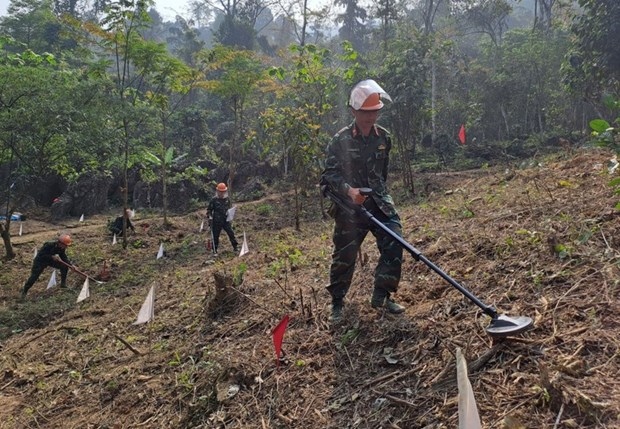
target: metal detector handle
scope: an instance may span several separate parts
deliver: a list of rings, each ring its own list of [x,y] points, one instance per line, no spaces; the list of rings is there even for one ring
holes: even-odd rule
[[[335,193],[330,189],[328,185],[324,185],[322,191],[324,196],[329,198],[350,215],[354,215],[358,214],[358,210],[355,205],[349,202],[345,201],[343,197]]]

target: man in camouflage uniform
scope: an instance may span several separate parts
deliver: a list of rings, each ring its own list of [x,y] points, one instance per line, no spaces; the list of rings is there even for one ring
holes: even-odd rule
[[[68,265],[73,266],[66,254],[66,248],[72,244],[71,236],[67,234],[62,234],[55,240],[46,242],[37,253],[33,261],[30,276],[24,284],[21,294],[21,298],[24,299],[28,291],[38,279],[44,269],[48,266],[59,269],[61,274],[61,280],[60,287],[65,289],[68,272]]]
[[[209,220],[209,224],[212,230],[213,247],[216,254],[219,247],[219,239],[222,229],[226,232],[228,236],[234,251],[238,252],[238,244],[233,231],[231,223],[227,220],[228,210],[232,207],[228,196],[228,189],[225,183],[219,183],[216,188],[216,194],[214,198],[212,198],[207,208],[207,215]]]
[[[385,129],[375,124],[379,111],[383,106],[382,97],[391,101],[389,96],[374,80],[366,80],[357,84],[351,92],[349,105],[355,121],[337,133],[328,145],[325,166],[320,183],[329,186],[330,190],[357,205],[362,205],[376,218],[397,234],[401,235],[401,222],[386,185],[391,145],[390,135]],[[330,283],[327,288],[332,298],[332,322],[342,321],[344,300],[353,276],[358,250],[369,231],[374,235],[381,255],[375,270],[374,287],[371,302],[372,308],[385,308],[389,313],[403,313],[405,308],[394,302],[391,296],[397,289],[400,280],[403,249],[397,241],[363,216],[352,216],[338,206],[334,206],[332,211],[335,221],[333,236],[334,247],[330,272]],[[373,189],[372,195],[366,196],[359,193],[362,187]]]

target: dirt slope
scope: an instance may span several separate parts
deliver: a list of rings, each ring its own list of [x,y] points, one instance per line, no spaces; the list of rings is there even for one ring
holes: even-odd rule
[[[251,253],[240,258],[228,251],[213,259],[204,248],[204,233],[199,232],[202,212],[172,218],[173,229],[163,230],[160,219],[138,215],[137,230],[125,251],[105,234],[106,215],[58,226],[28,219],[26,233],[14,239],[19,257],[2,265],[0,299],[0,428],[453,428],[459,425],[454,353],[460,347],[470,364],[469,375],[484,428],[620,428],[618,289],[620,285],[620,218],[607,172],[608,152],[586,151],[567,159],[546,160],[529,169],[506,169],[419,177],[435,191],[416,204],[404,201],[396,183],[394,191],[403,219],[406,239],[449,274],[501,313],[534,317],[535,328],[517,338],[494,342],[483,331],[489,320],[475,306],[424,265],[407,256],[398,300],[408,307],[404,316],[396,317],[372,310],[368,304],[377,252],[371,239],[362,250],[367,263],[358,265],[345,310],[346,322],[337,328],[328,326],[329,302],[326,292],[331,246],[331,222],[320,218],[317,198],[309,195],[302,232],[294,232],[290,195],[240,205],[235,226],[240,239],[245,231]],[[69,254],[81,269],[95,275],[105,259],[112,265],[112,280],[102,285],[90,283],[90,299],[74,303],[85,279],[71,273],[69,290],[45,289],[50,272],[46,270],[23,304],[16,299],[29,270],[33,248],[60,231],[71,231],[76,242]],[[277,366],[270,331],[286,313],[291,317],[284,341],[285,358]],[[132,325],[152,285],[156,286],[155,319],[147,325]],[[223,301],[215,301],[214,274],[232,277],[237,281]],[[160,243],[164,243],[165,258],[155,260]],[[224,249],[231,247],[222,235]]]

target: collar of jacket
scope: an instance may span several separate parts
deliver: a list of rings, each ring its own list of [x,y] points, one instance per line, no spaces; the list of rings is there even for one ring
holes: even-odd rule
[[[363,136],[356,123],[354,123],[351,132],[352,137],[355,138],[359,135],[363,137]],[[369,135],[374,133],[376,136],[380,136],[379,131],[376,124],[374,126],[373,124],[371,131]]]

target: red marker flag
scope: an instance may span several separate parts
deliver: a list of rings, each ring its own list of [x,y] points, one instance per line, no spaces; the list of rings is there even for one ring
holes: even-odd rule
[[[272,332],[273,340],[277,360],[277,364],[279,367],[280,362],[282,349],[281,348],[283,339],[289,320],[289,315],[285,315],[283,318],[273,330]]]
[[[464,125],[461,125],[458,135],[459,140],[461,144],[465,144],[466,140],[466,133]]]

